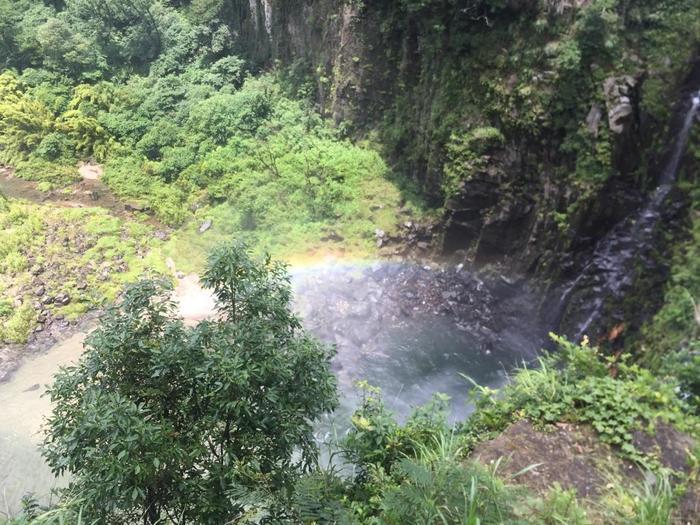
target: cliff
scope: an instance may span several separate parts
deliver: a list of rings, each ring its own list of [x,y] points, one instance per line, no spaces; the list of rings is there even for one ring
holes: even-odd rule
[[[258,69],[279,63],[296,84],[312,90],[321,110],[353,135],[377,137],[395,168],[430,205],[444,210],[437,251],[460,261],[498,265],[510,273],[534,276],[542,283],[556,283],[575,277],[598,240],[640,205],[656,182],[673,129],[673,113],[698,81],[698,17],[699,5],[683,1],[668,5],[648,0],[549,0],[537,3],[514,0],[467,1],[431,0],[374,1],[306,0],[293,1],[253,0],[237,3],[226,14],[243,53]],[[683,196],[678,193],[663,223],[675,231],[683,218]],[[688,161],[682,179],[694,180],[698,165]],[[550,308],[558,291],[550,288],[543,308]]]

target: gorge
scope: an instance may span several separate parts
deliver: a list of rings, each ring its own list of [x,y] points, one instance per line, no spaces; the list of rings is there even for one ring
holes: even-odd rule
[[[96,523],[303,523],[608,524],[696,523],[700,515],[698,301],[700,297],[700,6],[689,0],[468,0],[64,0],[0,1],[0,524],[83,523],[83,513]],[[169,312],[160,279],[178,308]],[[212,276],[237,283],[211,287]],[[230,262],[215,262],[225,246]],[[288,262],[288,277],[272,261]],[[298,358],[309,366],[289,372]]]

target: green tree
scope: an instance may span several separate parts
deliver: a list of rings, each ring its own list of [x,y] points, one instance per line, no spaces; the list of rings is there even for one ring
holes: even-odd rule
[[[239,521],[252,509],[269,509],[290,493],[297,476],[315,464],[317,449],[312,432],[313,420],[336,406],[335,380],[328,367],[332,351],[305,333],[289,306],[291,292],[285,266],[269,260],[254,262],[243,245],[218,248],[211,256],[202,282],[215,293],[220,316],[190,328],[177,318],[168,283],[160,280],[146,280],[127,289],[120,304],[107,312],[99,328],[88,339],[86,351],[78,365],[61,370],[49,392],[54,408],[48,423],[43,455],[56,473],[70,472],[72,481],[68,490],[80,495],[85,514],[101,523],[159,522],[217,524]]]
[[[75,30],[64,17],[52,17],[36,29],[36,39],[40,48],[45,67],[52,70],[67,74],[74,78],[80,78],[82,74],[86,74],[99,77],[101,70],[106,68],[106,64],[96,48],[94,42],[86,38]]]
[[[143,68],[160,54],[163,49],[162,33],[155,13],[159,2],[152,0],[68,0],[67,5],[67,12],[77,30],[89,37],[93,38],[111,65],[118,66],[128,64],[137,68]]]

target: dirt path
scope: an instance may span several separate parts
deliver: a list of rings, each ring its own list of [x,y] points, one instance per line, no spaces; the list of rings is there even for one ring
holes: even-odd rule
[[[14,176],[14,169],[7,167],[0,167],[0,194],[10,198],[24,200],[39,204],[49,204],[60,207],[79,208],[97,207],[106,209],[116,216],[122,218],[133,218],[135,213],[149,211],[141,205],[127,203],[118,198],[101,180],[103,171],[101,165],[89,164],[82,164],[78,170],[82,177],[81,180],[65,188],[43,191],[38,186],[37,182],[25,180]],[[152,215],[147,222],[159,228],[164,228]]]
[[[82,162],[79,164],[78,171],[79,173],[84,180],[99,180],[102,176],[104,172],[103,166],[99,164],[95,164],[91,162]]]

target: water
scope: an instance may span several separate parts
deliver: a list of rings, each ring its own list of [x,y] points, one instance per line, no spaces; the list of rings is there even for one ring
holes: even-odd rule
[[[463,276],[449,276],[406,265],[384,264],[370,267],[341,266],[295,272],[294,280],[297,297],[296,306],[305,320],[305,325],[322,340],[337,344],[338,353],[333,361],[341,395],[341,406],[333,418],[340,433],[346,430],[350,415],[360,400],[361,393],[355,386],[359,379],[381,388],[384,402],[403,421],[416,407],[429,401],[436,391],[450,396],[450,420],[464,420],[473,409],[467,402],[467,395],[472,385],[464,374],[480,384],[496,388],[506,381],[508,372],[523,359],[532,355],[536,348],[536,336],[525,331],[515,334],[495,334],[490,331],[488,318],[479,320],[478,316],[498,301],[483,290],[472,295],[486,300],[460,306],[455,304],[446,312],[442,300],[455,294],[455,288],[471,281]],[[419,292],[425,287],[430,287],[436,301],[425,300],[425,294]],[[458,295],[462,299],[471,297],[463,288]],[[525,319],[527,326],[536,326],[534,319]]]
[[[10,381],[0,384],[0,466],[0,518],[3,514],[12,515],[19,510],[18,503],[24,494],[32,492],[46,497],[51,489],[61,485],[60,481],[56,480],[41,457],[38,447],[42,440],[40,431],[44,416],[50,412],[50,401],[42,396],[45,384],[50,382],[53,375],[61,365],[67,365],[78,359],[82,351],[83,334],[78,334],[62,342],[48,353],[31,358],[13,375]]]
[[[333,367],[338,379],[341,401],[340,409],[319,426],[319,438],[331,429],[341,434],[348,428],[349,417],[360,399],[354,382],[361,379],[381,388],[387,405],[401,419],[405,419],[415,407],[428,401],[437,390],[451,396],[451,420],[463,419],[472,411],[466,396],[472,384],[459,374],[468,375],[481,384],[497,387],[506,382],[506,372],[536,349],[536,323],[517,307],[520,323],[511,319],[505,306],[508,300],[491,291],[478,279],[465,273],[435,271],[406,264],[384,263],[380,264],[333,264],[293,269],[295,308],[303,318],[305,326],[323,340],[338,345]],[[49,401],[40,395],[58,368],[79,359],[85,334],[77,334],[43,355],[28,359],[9,381],[0,386],[0,513],[16,514],[21,496],[29,491],[45,497],[60,481],[55,480],[41,458],[37,446],[41,440],[40,429],[43,418],[50,410]],[[212,303],[191,276],[181,280],[177,295],[185,321],[195,322],[211,313]],[[509,328],[500,332],[498,322]]]
[[[670,156],[658,180],[658,185],[643,207],[616,225],[610,232],[597,242],[593,254],[584,266],[578,276],[565,287],[560,296],[558,308],[559,314],[556,325],[563,319],[572,296],[583,285],[594,285],[596,295],[579,308],[582,313],[582,319],[575,328],[574,340],[580,340],[594,325],[600,318],[608,301],[612,299],[619,299],[632,283],[634,275],[632,265],[641,259],[653,236],[666,200],[675,183],[693,122],[700,111],[700,91],[690,97],[690,103],[684,117],[683,124],[674,138]]]

